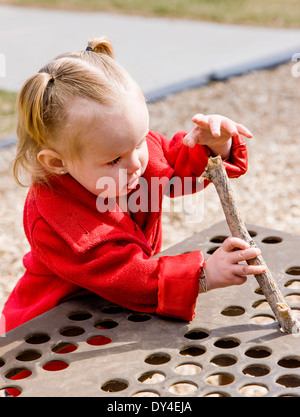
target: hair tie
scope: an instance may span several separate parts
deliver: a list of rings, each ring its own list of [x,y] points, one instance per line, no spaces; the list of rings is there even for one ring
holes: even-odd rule
[[[50,73],[51,77],[52,78],[48,81],[52,83],[55,81],[55,77],[51,74]]]
[[[91,46],[87,46],[86,51],[93,51],[93,48]]]

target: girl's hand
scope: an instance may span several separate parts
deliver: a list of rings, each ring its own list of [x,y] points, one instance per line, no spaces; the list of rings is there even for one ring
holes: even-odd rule
[[[252,138],[252,133],[244,126],[235,122],[228,118],[220,115],[210,115],[196,114],[192,120],[197,126],[187,134],[184,139],[184,144],[187,146],[192,147],[198,144],[205,145],[209,147],[214,155],[221,155],[224,160],[230,155],[231,143],[231,138],[239,134],[246,136],[248,138]]]
[[[259,265],[261,266],[242,264],[238,263],[244,261],[260,256],[261,252],[259,248],[251,248],[248,243],[241,239],[232,237],[228,237],[223,243],[221,247],[217,249],[205,263],[205,270],[207,278],[207,282],[208,290],[235,285],[242,285],[247,279],[246,275],[259,274],[264,273],[267,269],[266,265]],[[234,250],[238,248],[241,250]]]

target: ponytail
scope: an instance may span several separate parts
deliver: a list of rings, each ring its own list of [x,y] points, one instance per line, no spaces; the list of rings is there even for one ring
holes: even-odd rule
[[[17,153],[14,163],[14,176],[18,184],[21,184],[19,177],[19,169],[25,170],[32,175],[32,182],[47,182],[48,173],[37,159],[38,152],[46,148],[59,148],[73,157],[80,157],[80,152],[77,151],[76,137],[69,138],[63,133],[67,124],[74,97],[79,97],[104,105],[108,105],[119,100],[121,91],[126,92],[132,88],[136,88],[136,84],[125,70],[114,58],[114,53],[112,45],[106,37],[89,39],[87,50],[62,54],[43,67],[39,72],[28,79],[23,86],[18,96],[18,140]]]
[[[47,86],[52,79],[52,75],[45,73],[38,73],[27,80],[22,89],[18,97],[18,104],[17,102],[18,109],[19,121],[22,121],[24,128],[28,134],[41,144],[46,143],[45,134],[45,130],[44,123],[42,119],[43,111],[43,100]]]
[[[42,167],[38,164],[36,156],[43,146],[47,146],[46,133],[46,128],[43,119],[43,102],[46,90],[49,84],[53,79],[52,75],[42,72],[30,77],[23,86],[19,94],[17,103],[18,117],[18,125],[17,130],[19,141],[18,139],[17,151],[13,166],[13,172],[15,180],[19,185],[23,185],[19,178],[19,174],[20,168],[31,173],[34,177],[38,177]]]
[[[102,38],[93,38],[89,40],[88,44],[87,51],[92,51],[92,52],[105,54],[111,57],[112,58],[114,58],[114,53],[112,45],[109,40],[105,37],[100,37]]]

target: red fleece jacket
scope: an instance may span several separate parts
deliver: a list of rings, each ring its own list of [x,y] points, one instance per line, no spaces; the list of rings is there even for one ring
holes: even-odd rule
[[[199,288],[199,274],[204,262],[204,256],[201,250],[173,257],[165,256],[156,259],[151,256],[159,252],[161,245],[161,213],[163,189],[155,196],[151,195],[152,189],[139,190],[150,203],[155,197],[159,209],[155,211],[140,210],[130,216],[118,208],[113,212],[100,213],[96,207],[97,197],[84,188],[69,175],[51,180],[50,186],[33,185],[29,190],[24,209],[24,229],[32,250],[24,256],[25,273],[19,281],[6,302],[3,312],[6,332],[47,311],[67,299],[87,290],[115,303],[136,311],[147,312],[189,320],[193,319]],[[149,154],[149,163],[143,176],[148,183],[154,177],[170,179],[175,176],[180,178],[191,177],[194,185],[206,166],[210,151],[206,146],[197,145],[191,149],[183,145],[182,140],[186,133],[178,132],[171,141],[157,133],[150,132],[147,138]],[[233,141],[230,161],[225,162],[227,172],[230,177],[237,177],[247,171],[247,152],[245,143],[240,136],[235,136]]]

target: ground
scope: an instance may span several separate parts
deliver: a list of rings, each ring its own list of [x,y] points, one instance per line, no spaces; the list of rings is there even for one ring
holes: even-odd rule
[[[156,130],[171,138],[177,130],[190,130],[193,126],[191,119],[195,113],[219,113],[243,124],[251,130],[254,136],[247,141],[249,153],[249,168],[247,173],[238,179],[232,180],[240,211],[245,222],[293,233],[300,234],[300,207],[299,203],[300,189],[300,155],[299,151],[300,135],[299,110],[300,96],[300,79],[292,75],[293,63],[287,63],[274,69],[252,72],[239,77],[232,78],[225,82],[213,82],[206,86],[173,95],[160,102],[149,104],[152,130]],[[0,310],[12,289],[23,272],[22,258],[28,249],[28,244],[24,235],[22,224],[22,212],[27,189],[22,189],[15,184],[8,166],[15,155],[15,148],[0,150],[0,179],[1,213],[0,218],[2,234],[0,236]],[[197,214],[191,214],[190,209],[195,207],[195,200],[190,197],[175,199],[173,207],[166,199],[163,219],[163,229],[164,235],[163,248],[173,245],[194,233],[202,230],[223,219],[223,212],[214,188],[211,184],[206,190],[197,196]]]

